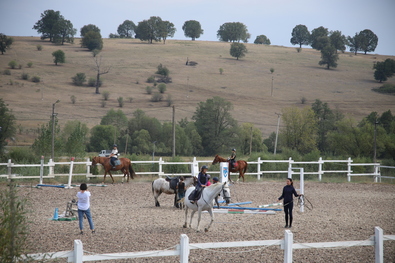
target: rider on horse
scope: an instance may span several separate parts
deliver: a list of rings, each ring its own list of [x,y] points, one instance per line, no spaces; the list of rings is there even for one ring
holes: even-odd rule
[[[116,168],[115,161],[117,160],[118,156],[118,151],[117,146],[115,143],[113,146],[113,149],[109,157],[110,157],[110,162],[112,166],[113,170],[114,169]]]
[[[196,184],[195,193],[193,199],[192,201],[191,199],[191,203],[195,203],[195,202],[200,195],[200,194],[204,187],[206,187],[208,182],[209,182],[210,175],[208,173],[207,175],[208,167],[205,165],[201,167],[201,171],[198,175],[197,186]]]
[[[231,156],[227,159],[229,160],[230,168],[233,168],[236,161],[236,149],[233,148],[232,151]]]

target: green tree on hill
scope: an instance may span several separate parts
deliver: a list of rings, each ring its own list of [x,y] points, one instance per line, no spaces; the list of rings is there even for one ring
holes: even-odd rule
[[[2,54],[2,55],[7,51],[5,50],[9,49],[13,42],[13,38],[12,37],[8,37],[4,34],[0,33],[0,51]]]
[[[311,47],[319,50],[323,48],[322,41],[324,40],[320,37],[327,37],[329,32],[328,33],[328,29],[323,27],[324,26],[320,26],[320,27],[313,29],[311,33],[310,38]]]
[[[54,61],[55,65],[58,65],[58,63],[65,63],[65,53],[61,50],[57,50],[52,53],[53,58],[54,56]]]
[[[352,53],[353,51],[356,56],[357,54],[357,52],[361,50],[363,43],[363,36],[361,34],[355,33],[354,37],[347,36],[348,44],[349,48],[350,46],[350,50]]]
[[[83,37],[89,32],[92,31],[96,32],[100,34],[101,31],[100,30],[97,26],[92,24],[87,24],[89,25],[84,25],[80,30],[80,36]]]
[[[204,31],[201,27],[200,22],[199,22],[195,20],[187,20],[189,21],[185,21],[183,26],[182,28],[186,37],[188,37],[192,38],[192,42],[193,41],[198,38],[202,35]]]
[[[337,66],[338,55],[336,51],[336,50],[333,46],[329,45],[326,45],[321,51],[321,61],[319,61],[319,65],[326,65],[327,69],[331,68],[329,67],[336,68]]]
[[[138,38],[142,41],[147,41],[152,44],[154,40],[155,41],[158,41],[157,42],[161,40],[161,34],[163,31],[163,22],[161,18],[156,16],[151,16],[150,19],[139,22],[137,26],[135,31],[136,33],[136,38]]]
[[[395,60],[391,59],[386,59],[386,60],[382,62],[378,62],[374,64],[373,69],[375,69],[374,76],[375,79],[381,83],[381,82],[385,81],[389,78],[393,76],[395,72]]]
[[[367,52],[371,52],[375,51],[376,48],[378,43],[378,36],[371,31],[372,30],[366,29],[359,33],[362,37],[361,51],[362,51],[366,54]]]
[[[100,33],[95,31],[88,31],[81,40],[81,45],[84,47],[88,48],[90,51],[95,50],[101,50],[103,47],[103,42],[102,37]]]
[[[300,25],[302,24],[295,26],[292,32],[292,36],[290,40],[291,44],[294,45],[299,45],[300,49],[302,46],[303,45],[309,45],[310,41],[310,33],[305,25]]]
[[[242,23],[238,22],[229,22],[222,25],[221,25],[219,30],[217,32],[217,37],[218,37],[220,41],[229,42],[241,42],[239,41],[247,42],[250,37],[250,35],[248,32],[247,26]]]
[[[0,100],[0,157],[3,153],[5,145],[7,145],[7,141],[6,140],[12,137],[13,137],[16,132],[15,121],[15,117],[12,113],[12,111],[6,106],[8,106],[1,97]]]
[[[163,21],[161,26],[160,35],[163,40],[164,44],[165,44],[167,37],[173,37],[176,31],[176,27],[175,29],[174,24],[168,21]]]
[[[97,151],[97,152],[104,149],[111,149],[114,142],[114,130],[114,126],[110,125],[95,125],[91,130],[91,134],[89,146],[89,151]]]
[[[41,19],[38,21],[36,23],[33,27],[33,29],[37,30],[38,33],[41,33],[41,39],[44,39],[49,38],[50,42],[53,42],[53,37],[57,34],[56,27],[56,23],[64,17],[60,15],[60,11],[49,10],[45,10],[41,15]]]
[[[119,25],[117,31],[120,37],[123,38],[132,38],[135,30],[136,26],[133,22],[129,20],[125,20],[122,24]]]
[[[237,61],[240,58],[245,56],[245,53],[247,53],[247,49],[245,45],[242,43],[232,43],[231,46],[230,51],[230,55],[237,58]]]
[[[257,36],[254,42],[254,44],[259,44],[270,45],[271,43],[269,38],[266,38],[268,37],[264,35],[260,35],[258,36]]]
[[[346,45],[348,44],[347,38],[343,35],[342,35],[341,31],[337,31],[339,30],[335,31],[331,31],[329,37],[331,45],[336,49],[336,53],[338,49],[339,50],[343,53],[346,49]]]
[[[74,43],[74,35],[76,34],[77,30],[78,29],[73,28],[73,24],[68,20],[64,19],[61,19],[56,23],[55,28],[56,32],[57,32],[53,39],[54,44],[55,43],[59,43],[63,45],[65,42],[70,43]]]

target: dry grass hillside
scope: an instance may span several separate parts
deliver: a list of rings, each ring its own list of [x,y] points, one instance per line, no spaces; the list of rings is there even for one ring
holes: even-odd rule
[[[0,57],[0,72],[8,68],[8,62],[14,59],[24,68],[11,70],[11,75],[0,74],[0,90],[1,96],[13,111],[23,131],[17,138],[19,144],[31,142],[35,135],[26,135],[26,131],[31,130],[48,121],[52,110],[52,104],[59,99],[56,109],[60,123],[76,119],[88,124],[89,127],[99,124],[101,117],[111,108],[118,109],[117,97],[123,97],[126,103],[122,109],[130,118],[135,110],[139,108],[145,111],[147,115],[166,121],[171,121],[172,110],[165,101],[155,103],[150,101],[151,95],[146,94],[146,79],[154,73],[159,63],[169,68],[173,83],[168,84],[164,98],[171,94],[176,110],[176,119],[191,118],[198,103],[214,96],[220,96],[233,102],[234,107],[233,116],[240,122],[251,122],[261,129],[264,137],[274,131],[277,121],[276,112],[281,112],[282,108],[292,106],[302,107],[311,105],[315,99],[320,99],[342,112],[353,116],[358,120],[373,111],[382,112],[390,109],[395,111],[395,97],[374,92],[370,90],[381,85],[373,79],[373,61],[382,61],[389,56],[359,54],[355,56],[349,53],[339,54],[338,69],[327,70],[318,65],[320,52],[305,48],[300,54],[293,48],[247,44],[248,54],[238,61],[229,55],[229,43],[215,42],[167,40],[166,45],[162,43],[148,44],[139,40],[119,39],[104,39],[104,49],[100,54],[104,66],[111,66],[110,72],[103,76],[104,83],[100,91],[110,91],[110,98],[105,107],[101,106],[102,96],[94,93],[94,88],[73,86],[71,79],[77,72],[85,72],[88,78],[95,76],[93,54],[80,46],[77,38],[75,44],[56,45],[33,37],[14,37],[15,41],[10,50]],[[52,52],[59,49],[66,53],[66,63],[57,66],[53,63]],[[41,77],[41,82],[37,84],[21,79],[22,72]],[[185,66],[186,58],[199,63],[195,66]],[[70,99],[73,94],[78,101],[73,105]],[[43,45],[43,51],[37,51],[37,44]],[[32,69],[25,66],[30,61],[34,63]],[[301,97],[307,98],[306,105],[301,104]],[[273,96],[271,96],[272,76],[274,80]],[[223,69],[223,74],[219,74],[219,68]],[[274,68],[274,73],[270,74],[270,68]],[[133,101],[129,102],[131,96]]]

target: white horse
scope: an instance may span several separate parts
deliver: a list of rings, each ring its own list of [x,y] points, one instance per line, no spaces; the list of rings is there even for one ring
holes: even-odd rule
[[[230,201],[230,191],[227,182],[219,183],[213,184],[208,187],[205,187],[202,192],[200,199],[193,204],[186,198],[184,202],[186,208],[185,213],[185,224],[182,226],[186,229],[187,225],[188,209],[192,209],[190,222],[189,226],[191,229],[192,219],[196,211],[198,211],[198,216],[197,229],[198,233],[200,231],[199,226],[201,218],[202,211],[208,211],[211,217],[211,221],[207,228],[205,228],[205,232],[207,232],[214,220],[213,213],[213,200],[222,192],[223,197],[226,201],[227,205]],[[188,197],[194,189],[194,187],[190,187],[186,192],[186,197]]]
[[[170,188],[170,182],[162,178],[157,178],[159,179],[154,180],[152,184],[152,191],[154,196],[155,202],[155,206],[158,207],[160,206],[158,199],[158,197],[162,194],[160,193],[171,194],[176,194],[174,190]],[[190,177],[185,177],[184,181],[185,185],[186,188],[192,185],[196,182],[197,178],[192,176]],[[178,207],[177,206],[177,196],[175,195],[174,206]],[[177,178],[172,178],[175,179]]]

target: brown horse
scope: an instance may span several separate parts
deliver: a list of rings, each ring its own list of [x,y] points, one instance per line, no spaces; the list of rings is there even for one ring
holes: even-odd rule
[[[116,171],[121,170],[124,174],[124,178],[123,176],[122,183],[124,180],[125,176],[127,176],[127,182],[129,182],[129,177],[131,177],[131,179],[134,179],[135,173],[132,167],[130,159],[126,158],[121,158],[117,159],[121,162],[121,164],[116,166],[117,167],[113,169],[109,157],[93,157],[92,160],[92,165],[95,165],[99,163],[103,165],[105,171],[104,175],[103,184],[104,184],[106,177],[107,173],[109,174],[112,180],[112,183],[114,183],[114,180],[112,176],[111,171]]]
[[[244,183],[244,175],[247,169],[248,165],[246,161],[242,160],[238,160],[237,162],[237,166],[236,167],[232,167],[229,172],[240,173],[238,178],[237,180],[238,182],[241,176],[242,178]],[[217,154],[214,159],[212,163],[213,165],[217,163],[224,162],[228,162],[229,164],[229,160],[223,158]],[[229,174],[229,179],[232,183],[231,177],[230,179],[230,173]]]

